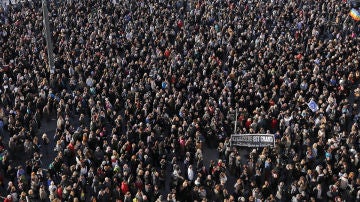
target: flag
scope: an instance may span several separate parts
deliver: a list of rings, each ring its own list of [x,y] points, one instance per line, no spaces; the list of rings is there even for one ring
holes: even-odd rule
[[[360,15],[359,11],[353,8],[352,8],[349,14],[355,21],[359,21],[360,19]]]
[[[315,112],[319,110],[319,108],[317,104],[314,100],[311,100],[308,104],[308,106],[312,112]]]

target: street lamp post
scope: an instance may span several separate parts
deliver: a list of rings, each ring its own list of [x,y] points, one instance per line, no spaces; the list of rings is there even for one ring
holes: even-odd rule
[[[55,69],[54,62],[53,46],[51,38],[51,34],[49,22],[49,18],[47,5],[46,0],[42,0],[43,19],[44,29],[45,34],[44,32],[46,42],[47,52],[48,62],[49,70],[50,74],[53,74]]]

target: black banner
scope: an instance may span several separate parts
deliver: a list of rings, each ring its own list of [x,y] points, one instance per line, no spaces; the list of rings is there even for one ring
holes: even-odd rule
[[[268,134],[232,134],[230,139],[232,147],[233,146],[253,147],[268,147],[266,146],[274,147],[275,145],[275,139],[274,135]]]

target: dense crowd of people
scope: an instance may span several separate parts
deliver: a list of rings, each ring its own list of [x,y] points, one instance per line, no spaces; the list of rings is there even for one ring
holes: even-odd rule
[[[360,201],[359,134],[358,130],[360,94],[359,79],[359,24],[348,15],[351,5],[345,0],[316,1],[284,0],[215,0],[143,0],[135,1],[77,0],[48,1],[55,60],[55,73],[49,74],[41,2],[27,1],[0,9],[0,134],[1,166],[0,184],[5,190],[4,201],[124,201],[227,201]],[[238,127],[236,133],[247,134],[275,134],[276,146],[253,149],[245,158],[240,155],[243,149],[231,146],[230,135],[234,133],[235,121]],[[56,115],[56,134],[41,134],[38,129],[49,122]],[[206,163],[203,151],[205,147],[218,150],[218,158]],[[25,156],[27,160],[22,165],[14,166],[13,161],[20,156]],[[56,154],[49,165],[43,165],[42,159],[51,156],[47,151]],[[316,102],[319,108],[313,111],[307,106],[310,101]],[[229,183],[229,178],[235,178],[235,184]],[[8,135],[9,142],[2,141]]]

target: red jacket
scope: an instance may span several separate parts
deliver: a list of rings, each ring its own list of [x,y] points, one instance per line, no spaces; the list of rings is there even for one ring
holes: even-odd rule
[[[277,119],[273,118],[271,122],[271,127],[272,129],[276,129],[278,124],[278,123]]]
[[[129,187],[127,183],[124,181],[121,183],[121,191],[124,195],[125,194],[129,191]]]
[[[12,198],[6,198],[5,197],[4,202],[13,202]]]
[[[62,199],[62,193],[63,191],[61,187],[57,188],[57,192],[56,190],[58,198],[61,199]]]

